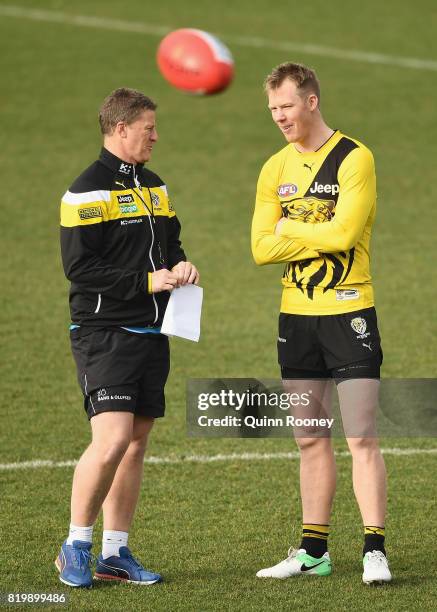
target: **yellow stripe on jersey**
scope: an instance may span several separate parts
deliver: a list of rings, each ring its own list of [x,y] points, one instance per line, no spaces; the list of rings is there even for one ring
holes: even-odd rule
[[[165,185],[158,187],[142,187],[141,192],[138,188],[116,191],[112,191],[108,209],[108,219],[111,220],[133,216],[141,216],[153,214],[155,216],[164,216],[171,217],[175,215],[174,211],[170,207],[169,201]]]
[[[88,225],[125,218],[151,215],[153,210],[153,215],[158,216],[174,217],[175,213],[169,201],[165,184],[160,187],[153,187],[149,189],[143,187],[141,191],[129,189],[113,191],[100,191],[86,192],[78,194],[67,191],[62,198],[61,207],[61,225],[65,227],[72,227]]]
[[[136,191],[129,189],[125,190],[115,191],[111,191],[111,198],[108,204],[108,220],[113,220],[132,217],[147,216],[150,214],[151,207],[150,196],[145,194],[141,194],[142,200]]]
[[[106,206],[110,199],[110,191],[96,191],[80,193],[74,193],[67,191],[64,195],[61,202],[61,226],[68,227],[73,227],[81,225],[89,225],[99,223],[107,219]]]

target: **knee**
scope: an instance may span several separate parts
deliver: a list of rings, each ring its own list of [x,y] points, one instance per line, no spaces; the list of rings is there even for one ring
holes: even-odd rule
[[[147,435],[140,438],[133,438],[130,443],[127,449],[126,453],[132,461],[143,461],[145,453],[147,446],[148,437]]]
[[[376,455],[380,455],[379,443],[377,439],[370,437],[359,437],[355,438],[348,438],[348,445],[351,453],[353,457],[358,458],[367,458]]]
[[[147,417],[148,418],[137,419],[134,425],[133,434],[127,451],[131,458],[142,460],[144,456],[147,446],[150,433],[155,419]]]
[[[121,438],[112,439],[102,444],[95,445],[99,456],[102,463],[106,465],[118,465],[125,454],[129,446],[129,437],[119,437]]]
[[[319,453],[326,449],[331,449],[331,442],[329,438],[307,437],[296,437],[296,442],[298,447],[301,452],[310,453],[312,452]]]

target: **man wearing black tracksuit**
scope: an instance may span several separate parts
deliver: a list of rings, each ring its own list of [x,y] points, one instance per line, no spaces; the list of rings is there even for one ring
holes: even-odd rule
[[[163,416],[165,408],[164,387],[169,371],[169,338],[159,333],[170,290],[188,283],[198,283],[199,275],[194,265],[187,261],[179,239],[180,225],[169,199],[166,185],[158,176],[144,167],[157,140],[155,103],[139,91],[123,88],[114,91],[105,100],[100,110],[99,120],[104,139],[100,157],[79,176],[61,199],[61,249],[65,274],[70,281],[71,343],[79,381],[84,397],[84,407],[91,424],[93,438],[76,467],[72,491],[70,532],[56,561],[62,583],[77,587],[89,587],[93,584],[90,565],[93,525],[102,507],[104,518],[102,554],[98,558],[94,578],[127,581],[143,585],[161,581],[160,575],[146,570],[132,555],[127,545],[128,535],[139,494],[146,443],[155,418]]]

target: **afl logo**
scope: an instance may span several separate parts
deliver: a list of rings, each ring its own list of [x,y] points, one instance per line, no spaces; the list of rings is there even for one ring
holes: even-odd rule
[[[289,184],[283,184],[278,187],[277,192],[280,197],[285,197],[290,195],[294,195],[298,190],[298,189],[297,185],[288,183]]]

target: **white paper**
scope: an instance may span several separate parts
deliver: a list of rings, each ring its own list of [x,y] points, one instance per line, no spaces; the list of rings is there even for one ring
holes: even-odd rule
[[[192,284],[187,284],[172,291],[170,297],[164,316],[161,328],[161,333],[170,336],[178,336],[193,341],[198,342],[200,335],[200,328],[201,312],[203,296],[203,288]]]

